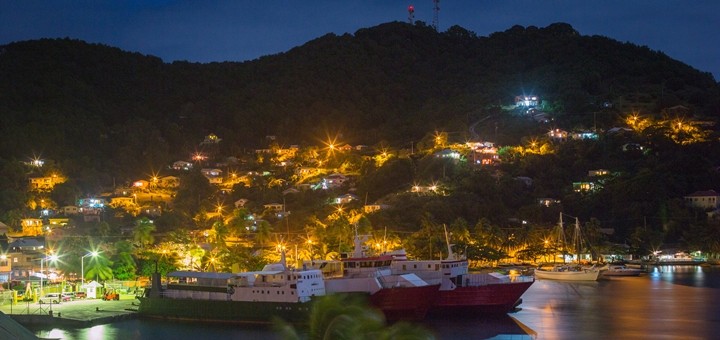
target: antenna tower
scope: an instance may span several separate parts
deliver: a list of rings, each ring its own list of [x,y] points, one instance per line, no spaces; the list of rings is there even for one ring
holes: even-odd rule
[[[411,24],[415,23],[414,22],[414,7],[413,5],[409,5],[408,8],[408,22]]]
[[[433,0],[434,5],[433,10],[433,19],[432,26],[437,32],[439,28],[439,11],[440,9],[439,4],[440,0]]]

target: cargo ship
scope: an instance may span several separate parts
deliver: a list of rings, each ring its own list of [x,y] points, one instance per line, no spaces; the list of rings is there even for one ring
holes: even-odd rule
[[[314,300],[326,294],[324,281],[322,273],[316,269],[300,270],[287,269],[284,254],[281,262],[267,265],[260,271],[236,273],[178,271],[167,274],[169,282],[165,287],[161,287],[159,273],[153,276],[152,288],[139,297],[138,314],[142,317],[210,322],[237,323],[271,323],[275,317],[291,323],[304,323],[308,321],[312,304]]]
[[[389,255],[371,256],[366,256],[362,248],[362,238],[356,235],[353,254],[343,254],[340,260],[324,260],[306,261],[305,266],[320,269],[324,275],[327,294],[336,294],[343,293],[364,295],[371,305],[383,312],[387,320],[392,321],[406,320],[415,321],[424,319],[429,309],[436,301],[439,295],[439,283],[428,283],[413,273],[393,274],[391,268],[393,257]]]
[[[503,314],[514,311],[521,302],[521,297],[534,282],[534,276],[506,275],[498,273],[469,273],[469,261],[465,258],[461,258],[454,254],[446,234],[448,257],[444,260],[408,260],[404,252],[395,252],[392,264],[392,272],[397,275],[412,273],[430,284],[436,283],[440,285],[439,290],[439,296],[431,306],[429,310],[429,316],[445,316],[449,315],[462,316],[470,316],[494,314]]]

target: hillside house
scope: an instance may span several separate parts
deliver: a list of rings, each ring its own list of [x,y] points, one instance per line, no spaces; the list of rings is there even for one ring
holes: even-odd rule
[[[353,201],[357,201],[358,199],[359,198],[355,195],[349,193],[338,196],[334,199],[333,203],[336,204],[345,204],[349,203]]]
[[[595,183],[593,182],[574,182],[573,185],[573,191],[578,192],[590,192],[595,191],[596,187]]]
[[[589,170],[588,173],[588,177],[594,177],[605,176],[609,174],[609,171],[605,169],[597,169],[595,170]]]
[[[542,198],[538,200],[539,204],[543,206],[548,207],[558,204],[560,204],[560,200],[555,199],[551,198]]]
[[[172,168],[172,169],[177,170],[189,171],[190,170],[193,168],[193,164],[189,162],[185,161],[177,161],[173,163]]]
[[[378,204],[372,204],[368,205],[364,205],[363,207],[363,211],[368,214],[371,213],[372,213],[385,209],[389,208],[389,206],[388,205]]]
[[[30,191],[49,191],[53,189],[55,185],[60,184],[65,182],[65,178],[61,176],[55,175],[50,176],[38,177],[33,177],[29,178]]]
[[[540,98],[538,96],[534,95],[520,95],[515,97],[515,103],[516,107],[523,108],[533,108],[538,106],[540,102]]]
[[[234,202],[235,209],[236,208],[240,208],[245,206],[249,200],[244,198],[241,198]]]
[[[65,215],[77,215],[79,212],[78,207],[73,205],[68,205],[70,206],[63,206],[61,209],[62,213]]]
[[[325,189],[332,189],[341,187],[341,186],[347,182],[348,178],[348,177],[338,173],[335,173],[328,176],[323,179],[322,188]]]
[[[720,194],[714,190],[708,190],[704,191],[697,191],[691,194],[684,197],[685,202],[690,206],[701,209],[708,210],[714,210],[720,208]]]
[[[284,211],[284,205],[279,203],[267,203],[269,204],[265,204],[262,206],[266,209],[265,210],[277,212],[282,211]]]
[[[549,139],[553,141],[563,142],[567,141],[569,135],[567,131],[561,129],[557,129],[557,128],[552,130],[547,133]]]

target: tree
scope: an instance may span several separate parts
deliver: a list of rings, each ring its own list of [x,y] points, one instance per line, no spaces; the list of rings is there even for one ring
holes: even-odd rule
[[[138,248],[142,248],[154,242],[154,237],[152,233],[156,230],[156,228],[152,221],[147,218],[142,218],[136,221],[135,226],[133,230],[133,240]]]
[[[401,339],[434,339],[433,335],[423,327],[405,322],[399,322],[388,326],[382,312],[368,306],[364,300],[350,295],[334,294],[321,297],[313,304],[309,322],[309,328],[307,336],[303,336],[291,325],[279,319],[274,320],[274,326],[282,335],[283,339],[307,339],[312,340],[335,339],[376,339],[380,340]]]
[[[85,266],[85,279],[97,279],[102,281],[114,278],[112,267],[113,263],[103,255],[99,254],[98,256],[91,257],[90,264]]]
[[[136,276],[137,267],[134,258],[132,257],[133,247],[129,241],[122,240],[115,243],[116,254],[113,258],[113,264],[112,268],[116,279],[123,280],[133,280]]]

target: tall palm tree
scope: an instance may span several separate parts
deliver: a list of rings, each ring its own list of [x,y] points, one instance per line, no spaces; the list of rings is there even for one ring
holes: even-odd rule
[[[135,224],[135,228],[133,230],[133,240],[138,247],[144,247],[154,242],[154,237],[152,234],[156,229],[156,227],[150,219],[146,218],[142,218],[137,220]]]
[[[106,280],[113,278],[113,272],[111,268],[112,262],[100,253],[98,256],[92,257],[88,267],[86,268],[85,275],[85,279],[89,279]]]

